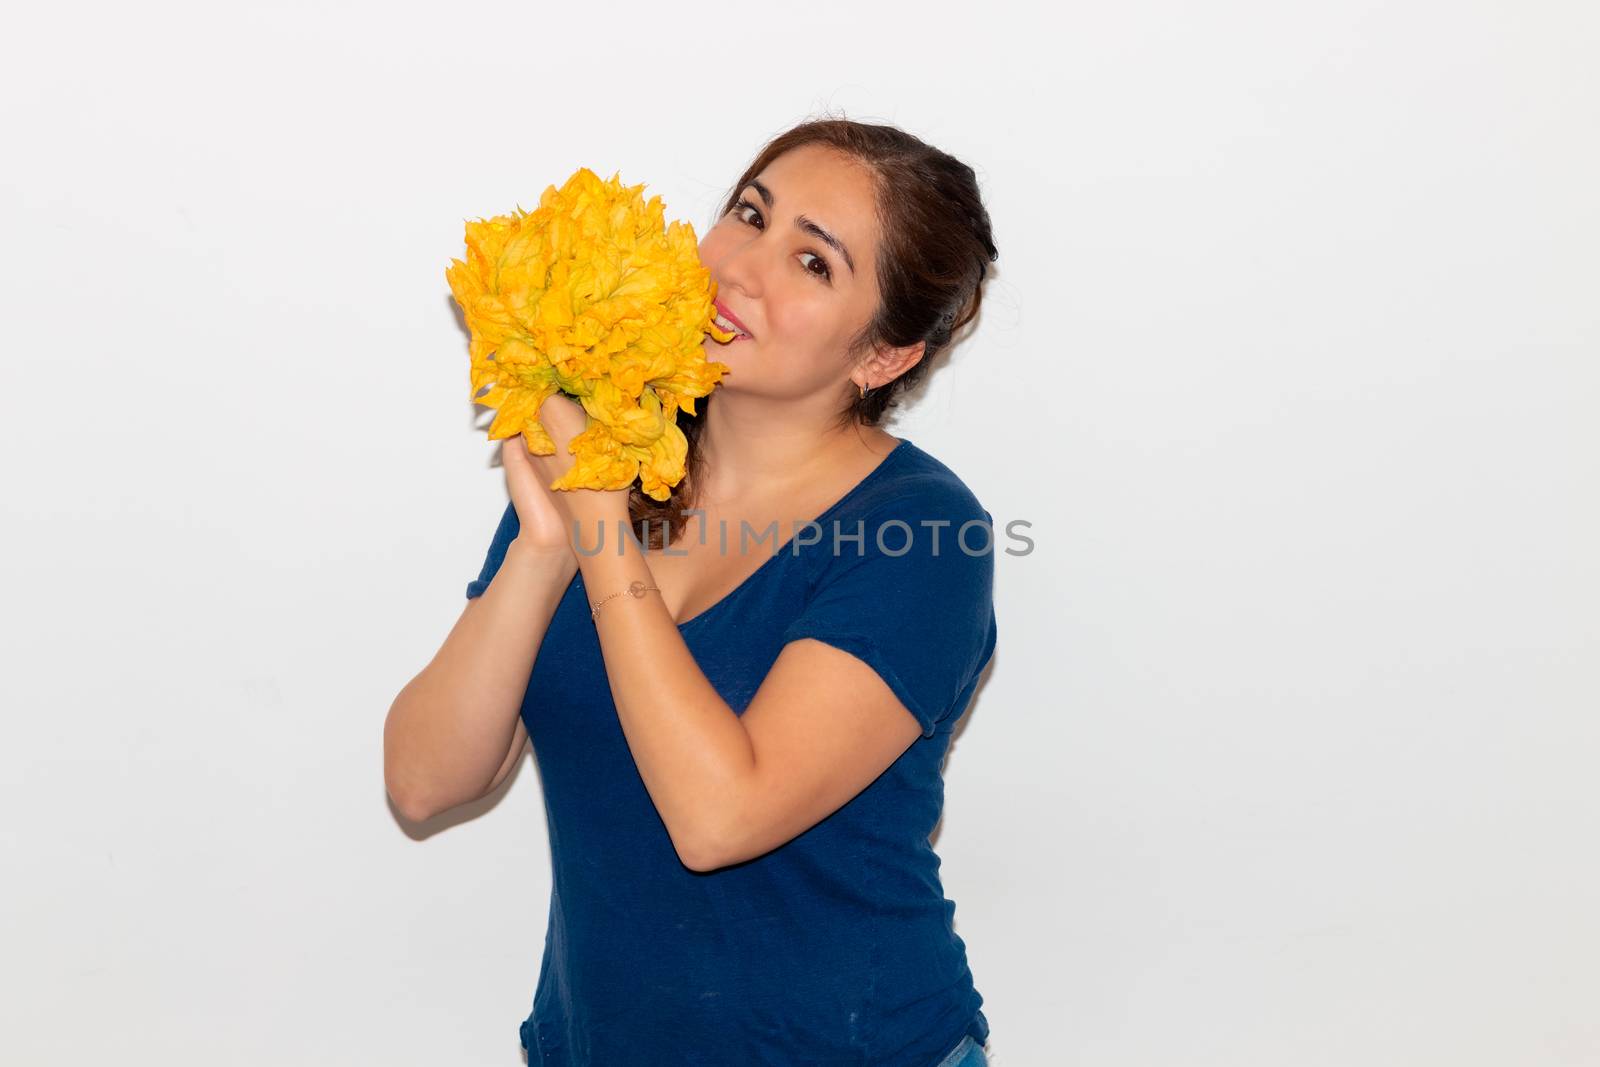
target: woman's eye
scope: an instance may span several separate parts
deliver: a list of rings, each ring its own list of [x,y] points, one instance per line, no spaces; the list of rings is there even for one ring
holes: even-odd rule
[[[754,205],[745,200],[740,200],[736,205],[734,209],[734,214],[749,225],[749,220],[738,214],[743,210],[748,209],[755,213],[756,218],[760,219],[760,212]]]
[[[754,225],[749,219],[740,213],[747,210],[753,213],[755,219],[762,220],[759,209],[752,203],[747,200],[740,199],[730,213],[747,225]],[[831,268],[825,259],[814,253],[806,252],[802,255],[811,256],[816,262],[822,265],[822,271],[815,271],[808,263],[804,268],[810,275],[826,282],[831,282]],[[764,224],[756,228],[764,230]]]
[[[809,272],[825,280],[831,277],[831,269],[825,260],[813,253],[802,253],[805,255],[811,256],[814,262],[822,265],[822,270],[819,272],[812,269],[811,265],[808,264],[805,269]]]

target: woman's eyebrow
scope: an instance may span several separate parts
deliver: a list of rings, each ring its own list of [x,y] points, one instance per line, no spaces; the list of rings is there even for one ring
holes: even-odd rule
[[[796,217],[795,222],[798,228],[822,241],[837,252],[845,262],[852,276],[854,272],[853,260],[848,250],[839,239],[805,216],[801,215]],[[754,188],[770,212],[774,210],[775,199],[769,188],[757,179],[751,179],[750,186]]]

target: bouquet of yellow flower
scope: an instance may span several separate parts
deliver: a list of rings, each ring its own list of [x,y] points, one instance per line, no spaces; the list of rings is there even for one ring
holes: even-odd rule
[[[579,168],[560,189],[547,187],[535,211],[466,222],[466,260],[452,260],[445,277],[470,329],[470,380],[474,402],[498,410],[488,432],[492,441],[521,434],[532,455],[554,455],[555,445],[536,417],[543,402],[558,390],[579,402],[590,418],[587,428],[571,440],[575,465],[549,488],[619,490],[639,479],[643,493],[663,501],[684,476],[687,442],[675,419],[680,409],[695,416],[694,398],[707,396],[730,367],[704,358],[704,334],[725,342],[734,336],[714,324],[716,286],[700,261],[693,227],[676,221],[664,228],[661,197],[643,201],[643,186],[623,187],[617,175],[603,182],[588,168]]]

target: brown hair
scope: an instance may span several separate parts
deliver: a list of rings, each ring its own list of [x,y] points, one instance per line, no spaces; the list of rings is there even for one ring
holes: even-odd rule
[[[876,348],[925,344],[923,357],[906,372],[856,398],[840,412],[838,425],[878,426],[898,395],[914,388],[925,378],[934,356],[951,344],[952,336],[978,315],[987,265],[999,257],[973,168],[898,128],[839,119],[817,119],[799,124],[767,143],[725,198],[718,220],[733,209],[742,190],[778,156],[803,145],[827,146],[865,165],[873,177],[881,238],[876,268],[881,302],[874,316],[848,347],[848,360],[852,363]],[[644,543],[655,550],[677,540],[687,526],[683,513],[693,506],[694,484],[703,462],[696,443],[714,393],[696,400],[697,416],[680,415],[679,425],[688,442],[685,476],[665,502],[652,500],[635,485],[629,495],[630,521],[637,533],[644,523]]]

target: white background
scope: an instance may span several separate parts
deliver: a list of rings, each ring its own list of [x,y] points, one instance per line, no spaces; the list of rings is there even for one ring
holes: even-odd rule
[[[952,752],[938,852],[1002,1067],[1569,1065],[1600,1063],[1599,715],[1600,235],[1600,20],[1591,4],[1379,3],[1072,4],[1048,16],[1019,5],[735,5],[31,5],[9,15],[0,54],[3,256],[4,663],[0,747],[0,1059],[27,1064],[515,1065],[540,957],[550,882],[538,779],[527,763],[494,802],[408,829],[385,802],[380,728],[393,696],[429,660],[457,616],[506,500],[443,275],[468,218],[509,211],[582,166],[642,183],[703,234],[723,193],[767,138],[814,114],[900,124],[977,168],[1002,250],[980,325],[893,430],[949,463],[1001,523],[1031,521],[1032,554],[998,557],[999,652]]]

